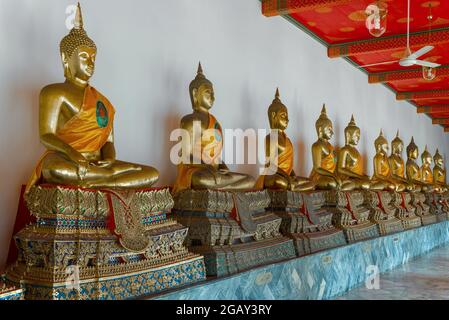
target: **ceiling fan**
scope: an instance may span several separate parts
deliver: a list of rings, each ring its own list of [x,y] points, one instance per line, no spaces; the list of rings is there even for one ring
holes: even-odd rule
[[[430,68],[436,68],[442,65],[435,63],[417,59],[434,49],[434,46],[429,45],[424,47],[413,53],[411,52],[410,45],[410,0],[408,0],[408,5],[407,28],[407,47],[404,53],[404,58],[397,60],[385,62],[371,64],[359,66],[359,68],[363,68],[368,67],[382,65],[397,63],[398,62],[400,66],[404,67],[408,67],[412,66],[417,65]]]

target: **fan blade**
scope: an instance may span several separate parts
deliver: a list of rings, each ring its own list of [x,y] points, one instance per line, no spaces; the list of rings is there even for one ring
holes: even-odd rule
[[[434,46],[426,46],[413,53],[408,57],[411,59],[416,59],[420,57],[434,49]]]
[[[383,65],[390,64],[398,62],[398,60],[394,60],[396,61],[392,61],[377,63],[371,64],[359,66],[358,68],[362,68],[374,66]]]
[[[423,66],[425,67],[436,68],[441,66],[441,64],[439,64],[427,61],[421,60],[416,60],[415,63],[417,65]]]

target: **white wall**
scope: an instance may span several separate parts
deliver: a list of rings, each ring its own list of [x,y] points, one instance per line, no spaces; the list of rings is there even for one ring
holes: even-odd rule
[[[296,172],[306,176],[311,170],[310,146],[316,138],[314,123],[319,114],[323,102],[327,103],[329,116],[333,119],[336,132],[335,143],[344,143],[343,130],[353,112],[362,132],[360,151],[370,160],[374,152],[373,142],[382,126],[388,139],[392,139],[398,127],[407,144],[412,134],[420,147],[427,143],[432,153],[438,146],[443,154],[448,154],[447,138],[440,127],[432,125],[429,118],[416,114],[415,108],[406,103],[397,103],[392,93],[380,85],[368,85],[366,76],[343,60],[329,60],[325,48],[282,18],[266,18],[261,15],[259,0],[134,0],[130,1],[104,0],[87,1],[82,1],[86,31],[96,42],[99,49],[96,73],[91,83],[110,98],[117,110],[115,136],[119,159],[154,165],[161,171],[160,185],[172,183],[177,172],[169,160],[170,143],[168,138],[171,130],[177,127],[180,117],[191,111],[187,86],[195,75],[198,60],[202,61],[205,73],[215,84],[216,102],[213,112],[225,128],[264,128],[268,126],[266,111],[273,98],[275,87],[280,86],[282,100],[290,109],[290,126],[288,132],[296,147]],[[38,95],[40,88],[49,83],[63,81],[63,75],[59,57],[59,41],[67,33],[65,8],[76,1],[46,0],[1,0],[0,5],[0,140],[1,144],[0,167],[0,270],[5,261],[17,208],[20,185],[25,183],[38,158],[44,150],[38,140]],[[231,167],[256,175],[257,167]],[[371,160],[365,161],[368,173],[372,173]]]

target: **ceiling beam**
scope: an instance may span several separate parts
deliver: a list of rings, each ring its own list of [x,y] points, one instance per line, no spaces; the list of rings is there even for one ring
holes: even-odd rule
[[[417,113],[437,114],[445,113],[449,113],[449,105],[437,105],[433,106],[418,106],[417,109]]]
[[[396,95],[396,99],[399,100],[418,100],[439,99],[449,99],[449,92],[448,88],[443,90],[430,90],[426,91],[406,92],[398,92]]]
[[[383,72],[369,73],[368,78],[368,82],[372,84],[377,83],[382,83],[399,81],[406,80],[414,80],[423,79],[422,68],[417,69],[410,69],[389,71]],[[437,68],[437,77],[445,77],[449,76],[449,65],[444,65]]]
[[[263,15],[267,17],[271,17],[281,15],[286,15],[290,14],[303,12],[325,7],[330,7],[342,5],[347,4],[353,2],[353,0],[262,0],[262,11]]]
[[[371,39],[332,45],[328,46],[328,54],[329,58],[347,57],[355,56],[365,54],[382,52],[386,51],[405,50],[407,35],[405,34],[399,34],[386,37],[376,38]],[[437,45],[449,43],[449,27],[442,28],[431,30],[431,41],[429,41],[428,31],[410,33],[410,43],[411,47],[430,45]]]
[[[432,119],[432,124],[441,125],[449,125],[449,118],[435,118],[437,119]]]

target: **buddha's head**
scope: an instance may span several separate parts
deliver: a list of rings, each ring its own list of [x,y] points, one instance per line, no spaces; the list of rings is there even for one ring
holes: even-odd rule
[[[204,74],[202,68],[201,63],[199,63],[197,74],[194,80],[190,84],[189,89],[192,106],[194,110],[207,110],[211,109],[214,103],[215,99],[213,86],[212,82],[207,79]]]
[[[95,43],[87,35],[87,34],[83,28],[83,21],[80,4],[78,2],[78,6],[75,18],[74,26],[71,30],[68,35],[63,38],[60,43],[60,53],[63,64],[65,77],[69,80],[75,80],[80,81],[83,83],[87,83],[92,76],[94,72],[97,49]]]
[[[320,115],[320,116],[316,122],[315,125],[318,137],[321,139],[330,140],[333,136],[334,132],[333,131],[333,126],[331,121],[327,116],[326,108],[324,104]]]
[[[444,160],[441,154],[440,154],[438,149],[437,149],[435,154],[433,158],[435,165],[441,168],[443,168],[444,164]]]
[[[360,138],[360,129],[356,124],[354,118],[354,116],[352,116],[350,121],[344,131],[345,135],[345,140],[347,145],[351,145],[354,146],[358,145]]]
[[[408,159],[415,160],[418,158],[418,154],[419,150],[417,145],[415,144],[413,136],[409,145],[408,145],[406,150]]]
[[[268,109],[268,116],[271,129],[275,129],[283,131],[287,128],[289,122],[288,113],[287,107],[281,102],[278,88],[276,91],[275,98],[271,104]]]
[[[399,131],[398,129],[396,137],[392,140],[391,145],[392,150],[392,154],[402,157],[402,155],[404,144],[402,140],[400,139],[399,135]]]
[[[385,156],[388,152],[389,148],[387,139],[384,137],[383,132],[381,129],[379,136],[378,136],[374,143],[376,151],[376,153],[381,154],[385,154]]]
[[[432,163],[432,155],[430,153],[427,149],[427,144],[425,148],[425,149],[421,155],[421,160],[423,165],[431,165]]]

